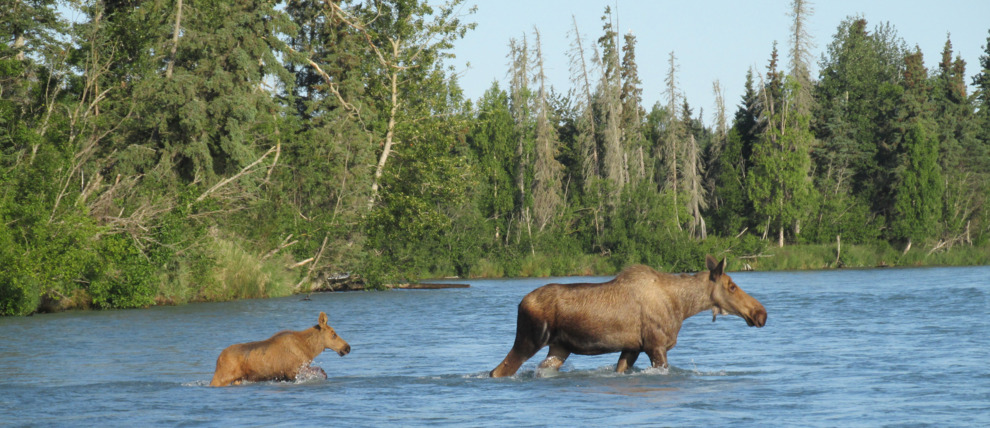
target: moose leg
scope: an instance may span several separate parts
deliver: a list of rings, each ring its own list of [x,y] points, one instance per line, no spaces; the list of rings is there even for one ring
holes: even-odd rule
[[[622,373],[631,368],[639,357],[640,351],[636,350],[637,351],[622,351],[616,366],[616,372]]]
[[[525,300],[520,304],[517,316],[517,326],[516,335],[513,347],[502,362],[489,373],[491,377],[513,376],[523,363],[534,355],[549,342],[549,333],[547,323],[534,315],[526,304]]]
[[[490,373],[490,377],[501,377],[514,375],[518,369],[523,363],[534,355],[541,348],[531,344],[524,344],[522,347],[518,342],[510,351],[501,363],[494,369]]]
[[[566,361],[571,352],[558,345],[551,345],[547,356],[543,362],[539,366],[540,369],[547,369],[558,370],[561,365]]]
[[[533,356],[542,348],[546,345],[543,331],[534,332],[522,325],[517,326],[517,327],[517,333],[514,345],[502,362],[494,369],[490,373],[491,377],[513,376],[522,364]]]
[[[652,367],[657,368],[668,368],[667,354],[667,350],[663,348],[654,348],[646,351],[646,352],[652,363]]]

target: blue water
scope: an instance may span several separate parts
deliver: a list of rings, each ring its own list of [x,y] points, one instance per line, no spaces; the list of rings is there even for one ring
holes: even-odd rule
[[[309,302],[294,297],[120,311],[78,312],[0,319],[0,425],[63,426],[235,425],[376,426],[457,425],[475,426],[606,425],[653,425],[701,426],[727,424],[791,426],[884,426],[895,425],[990,426],[990,267],[894,269],[769,273],[731,273],[737,284],[764,304],[769,314],[766,328],[749,328],[741,318],[721,317],[713,324],[709,312],[686,320],[666,372],[647,368],[649,359],[642,355],[631,374],[617,375],[611,371],[619,355],[571,356],[556,376],[537,377],[533,374],[545,351],[526,363],[514,378],[490,379],[485,376],[504,357],[514,338],[516,305],[527,292],[547,282],[601,281],[608,278],[472,280],[468,289],[314,294]],[[330,379],[299,382],[262,382],[221,389],[207,387],[220,351],[230,344],[263,339],[282,329],[300,330],[315,325],[319,311],[326,311],[334,328],[353,348],[343,359],[329,351],[313,362],[325,369]]]

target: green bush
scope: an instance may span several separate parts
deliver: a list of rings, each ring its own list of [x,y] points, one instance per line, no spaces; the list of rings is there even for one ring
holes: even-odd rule
[[[21,248],[11,245],[7,228],[0,226],[0,260],[4,268],[0,270],[0,316],[11,315],[27,315],[33,313],[38,307],[40,300],[39,284],[30,271],[24,266],[24,260],[16,252]]]
[[[158,277],[156,269],[135,244],[131,237],[123,234],[103,235],[100,241],[99,252],[101,260],[100,273],[89,285],[88,291],[94,305],[102,309],[147,307],[154,303],[156,292],[155,282]]]

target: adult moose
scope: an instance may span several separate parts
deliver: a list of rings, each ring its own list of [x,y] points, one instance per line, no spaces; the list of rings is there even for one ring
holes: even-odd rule
[[[548,344],[549,353],[539,368],[558,370],[570,354],[591,355],[621,352],[615,371],[623,372],[632,367],[641,352],[648,354],[653,367],[668,367],[667,353],[675,344],[683,320],[706,310],[712,310],[714,320],[716,315],[735,315],[744,318],[749,326],[764,327],[768,315],[762,304],[739,288],[725,272],[725,258],[719,263],[710,254],[706,258],[707,272],[677,275],[660,273],[647,266],[635,265],[626,269],[612,280],[604,283],[550,284],[540,287],[526,295],[518,306],[516,338],[513,347],[502,362],[489,373],[493,377],[512,376],[523,363]]]
[[[314,376],[325,375],[322,369],[308,366],[314,358],[328,348],[334,350],[342,357],[349,353],[351,348],[327,323],[328,319],[326,313],[320,312],[317,325],[302,331],[282,331],[265,340],[232,345],[223,350],[217,360],[215,373],[210,386],[226,386],[244,381],[285,380],[295,380],[300,372]]]

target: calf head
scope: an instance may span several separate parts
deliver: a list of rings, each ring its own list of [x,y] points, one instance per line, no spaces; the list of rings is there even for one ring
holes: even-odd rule
[[[328,348],[336,352],[341,356],[345,356],[350,352],[351,348],[348,343],[338,336],[334,329],[327,324],[328,318],[325,312],[321,312],[319,315],[318,323],[316,327],[319,333],[324,349]]]
[[[714,284],[711,296],[713,304],[713,322],[716,315],[735,315],[744,319],[749,326],[763,327],[766,323],[767,313],[763,305],[754,298],[750,296],[735,284],[731,277],[724,272],[726,263],[725,258],[719,263],[709,254],[706,258],[706,265],[709,271],[709,280]]]

